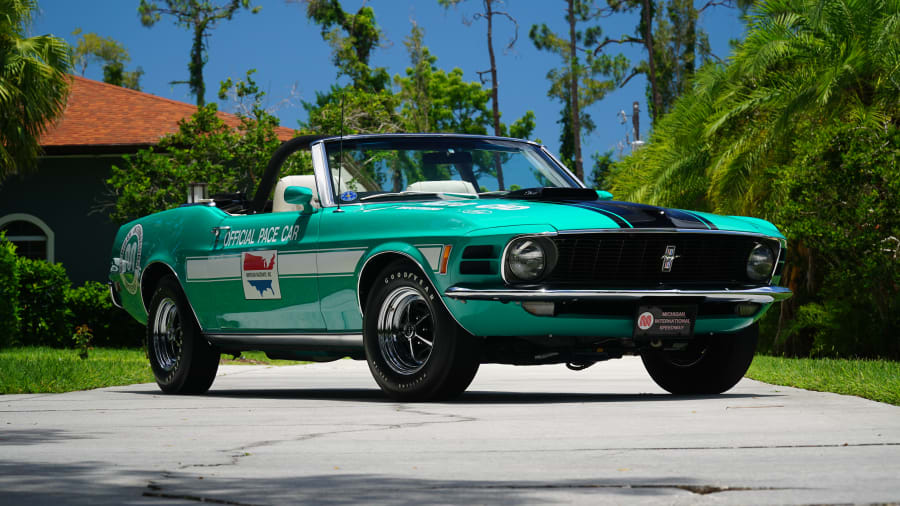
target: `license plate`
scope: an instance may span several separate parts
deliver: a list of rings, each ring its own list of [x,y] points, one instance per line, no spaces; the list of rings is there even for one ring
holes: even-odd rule
[[[634,337],[670,337],[692,336],[694,325],[696,319],[697,307],[692,305],[671,306],[667,305],[642,305],[638,307],[634,328]]]

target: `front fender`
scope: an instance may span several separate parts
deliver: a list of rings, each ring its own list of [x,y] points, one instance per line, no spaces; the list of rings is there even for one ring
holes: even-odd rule
[[[368,251],[360,260],[356,268],[355,273],[357,280],[357,288],[356,292],[358,305],[361,315],[364,307],[366,293],[376,274],[395,258],[404,257],[417,265],[435,289],[440,293],[450,285],[446,282],[440,282],[436,273],[439,266],[431,253],[433,249],[440,250],[445,245],[433,244],[412,245],[404,242],[394,241],[381,244]]]

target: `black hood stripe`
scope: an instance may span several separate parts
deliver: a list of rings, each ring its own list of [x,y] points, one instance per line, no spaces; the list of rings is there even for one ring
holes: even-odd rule
[[[691,213],[675,209],[669,209],[655,206],[617,201],[569,201],[559,203],[597,212],[611,219],[622,228],[664,228],[701,229],[705,230],[714,229],[712,224]]]
[[[573,203],[567,203],[583,209],[584,209],[596,212],[605,216],[609,218],[616,223],[619,227],[624,228],[633,228],[631,224],[623,218],[617,214],[609,211],[591,206],[586,205],[582,202]]]
[[[718,227],[711,222],[707,219],[691,211],[679,210],[679,211],[687,214],[696,218],[706,225],[710,230],[718,230]]]

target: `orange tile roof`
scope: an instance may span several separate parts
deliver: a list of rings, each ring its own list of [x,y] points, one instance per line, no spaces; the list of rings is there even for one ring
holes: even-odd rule
[[[162,136],[177,131],[178,121],[189,117],[198,109],[193,105],[73,75],[71,89],[66,109],[62,117],[41,136],[41,145],[49,151],[58,152],[64,147],[101,147],[155,145]],[[283,127],[276,127],[276,134],[282,142],[295,136],[294,130]],[[219,112],[219,117],[231,127],[239,126],[239,120],[235,115]]]

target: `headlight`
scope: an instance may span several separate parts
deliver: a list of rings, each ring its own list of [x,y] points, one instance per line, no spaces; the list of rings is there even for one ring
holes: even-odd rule
[[[555,265],[557,255],[555,246],[551,240],[539,237],[518,238],[511,242],[506,249],[505,264],[505,277],[508,282],[523,281],[535,282],[552,270]]]
[[[756,281],[762,281],[767,280],[773,271],[775,261],[775,257],[771,248],[763,244],[757,244],[751,252],[748,258],[746,272],[750,279]]]

